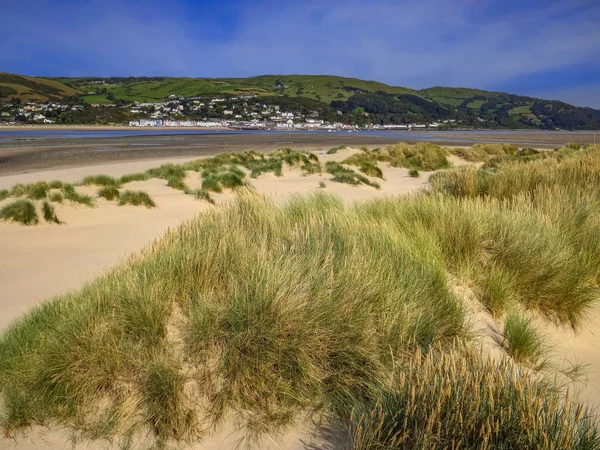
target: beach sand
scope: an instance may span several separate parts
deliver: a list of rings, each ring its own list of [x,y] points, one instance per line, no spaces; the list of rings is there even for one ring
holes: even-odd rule
[[[42,224],[30,227],[0,221],[0,330],[43,301],[77,288],[144,247],[167,230],[215,206],[168,187],[165,180],[153,179],[148,181],[128,183],[125,188],[146,191],[156,202],[157,208],[122,206],[98,198],[94,207],[56,205],[57,216],[66,223],[62,225]],[[537,325],[546,335],[551,346],[551,364],[566,386],[579,393],[591,406],[600,407],[600,307],[595,307],[590,320],[578,331],[560,328],[540,319]],[[286,169],[280,178],[268,173],[250,181],[256,189],[280,202],[295,194],[307,194],[321,191],[336,194],[349,203],[378,197],[413,193],[427,186],[430,173],[422,172],[419,178],[409,177],[408,170],[380,164],[385,180],[373,179],[381,184],[380,190],[364,185],[356,187],[333,182],[330,174],[303,176],[296,170]],[[99,166],[59,169],[0,177],[0,189],[10,187],[14,184],[56,179],[74,183],[87,175],[102,173],[113,176],[142,171],[169,162],[182,162],[193,158],[188,157],[106,164]],[[0,448],[18,450],[77,448],[81,449],[102,449],[115,448],[105,442],[81,442],[73,445],[67,430],[35,427],[25,433],[19,434],[16,440],[0,439]],[[283,436],[264,439],[259,448],[268,449],[345,448],[345,443],[332,444],[329,433],[313,435],[314,427],[306,425],[292,428]],[[481,308],[473,313],[473,322],[482,342],[495,354],[504,353],[496,339],[502,326]],[[243,433],[227,423],[199,444],[189,448],[197,450],[234,448],[243,438]],[[327,156],[323,148],[317,152],[322,161],[340,161],[360,150],[346,149]],[[573,363],[585,365],[585,376],[576,382],[561,374]],[[185,180],[190,188],[199,188],[201,181],[197,172],[190,172]],[[235,197],[231,193],[215,195],[218,208]],[[93,193],[97,188],[77,187],[81,192]],[[454,157],[454,165],[468,163]]]

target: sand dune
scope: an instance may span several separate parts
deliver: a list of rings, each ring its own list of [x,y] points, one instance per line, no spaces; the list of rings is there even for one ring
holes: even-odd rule
[[[119,205],[98,198],[95,208],[63,204],[55,206],[57,214],[65,225],[42,224],[30,227],[0,221],[0,329],[42,301],[76,288],[143,247],[168,229],[214,206],[168,187],[165,180],[153,179],[148,181],[128,183],[126,188],[146,191],[156,201],[157,209]],[[431,173],[423,172],[419,178],[410,177],[407,169],[395,168],[380,164],[385,181],[377,180],[381,185],[380,190],[364,185],[356,187],[330,181],[332,176],[328,174],[304,176],[297,170],[285,169],[282,178],[269,173],[251,180],[252,185],[260,192],[282,201],[294,194],[305,194],[321,190],[338,195],[349,202],[414,192],[426,186]],[[574,364],[581,364],[586,374],[574,383],[565,375],[565,383],[578,392],[592,405],[600,408],[600,308],[596,308],[583,328],[576,333],[570,329],[558,329],[552,324],[539,320],[538,327],[544,331],[551,346],[551,365],[560,373]],[[142,171],[167,162],[181,162],[181,160],[156,160],[47,171],[0,177],[0,189],[10,187],[14,184],[56,179],[73,183],[87,175],[102,173],[113,176]],[[15,441],[0,440],[0,448],[27,450],[36,448],[59,449],[69,445],[70,436],[63,430],[35,428]],[[289,449],[324,448],[325,440],[321,437],[313,437],[305,430],[292,430],[288,435],[265,443],[261,448],[285,448]],[[480,310],[474,312],[474,323],[484,342],[496,353],[502,352],[493,334],[502,328],[490,315]],[[194,449],[231,448],[242,438],[242,434],[231,427],[226,426]],[[346,148],[333,155],[317,152],[322,162],[343,160],[359,150]],[[189,172],[185,180],[190,189],[200,188],[201,180],[198,172]],[[72,448],[110,448],[109,444],[84,442]],[[235,196],[230,193],[214,195],[218,206]],[[80,187],[81,192],[95,192],[96,188]],[[466,164],[454,156],[453,164]]]

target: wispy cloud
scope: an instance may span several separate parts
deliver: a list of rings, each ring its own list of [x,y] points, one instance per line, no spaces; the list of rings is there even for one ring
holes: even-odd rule
[[[563,70],[568,80],[556,80],[556,86],[546,86],[539,91],[559,93],[565,101],[574,101],[587,89],[597,89],[600,77],[568,86],[569,68],[600,72],[600,5],[597,1],[539,2],[468,0],[450,2],[442,0],[400,1],[387,0],[361,1],[307,0],[303,2],[280,1],[234,2],[227,5],[183,0],[164,2],[146,0],[142,2],[107,0],[82,2],[25,0],[7,8],[12,19],[0,32],[5,70],[54,75],[142,75],[243,76],[270,73],[326,73],[365,78],[416,88],[438,85],[466,86],[490,89],[529,87],[548,72]],[[589,94],[586,104],[600,107],[600,100]]]

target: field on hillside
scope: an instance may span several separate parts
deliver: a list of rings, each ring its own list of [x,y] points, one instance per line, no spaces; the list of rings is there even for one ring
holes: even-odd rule
[[[416,172],[449,167],[448,151],[432,144],[400,144],[380,149],[365,149],[345,155],[343,146],[331,149],[324,168],[310,153],[281,150],[267,156],[250,152],[164,166],[125,178],[91,177],[83,182],[115,193],[122,183],[154,176],[166,180],[173,189],[186,189],[187,170],[201,172],[204,194],[234,188],[238,199],[224,208],[214,208],[173,230],[130,261],[112,269],[79,290],[48,301],[12,325],[0,338],[0,394],[3,400],[2,427],[8,435],[34,423],[66,426],[92,439],[110,439],[132,448],[150,436],[156,445],[197,441],[220,425],[231,422],[244,429],[250,441],[315,419],[347,429],[354,449],[406,448],[411,449],[553,448],[596,449],[600,444],[597,416],[554,383],[561,372],[548,362],[549,351],[534,319],[580,329],[600,296],[600,147],[573,144],[548,153],[505,145],[480,145],[455,151],[457,156],[481,165],[441,170],[432,176],[430,189],[417,194],[348,204],[324,191],[278,203],[244,186],[244,169],[257,176],[294,165],[308,176],[321,169],[343,182],[370,183],[382,176],[381,166],[406,167]],[[493,353],[472,330],[472,311],[502,325],[499,347]],[[23,191],[42,197],[42,188]]]
[[[79,95],[81,92],[57,81],[45,78],[16,75],[5,73],[0,73],[0,101],[10,101],[15,98],[20,98],[22,102],[44,102],[48,100],[52,100],[56,101],[71,96]]]

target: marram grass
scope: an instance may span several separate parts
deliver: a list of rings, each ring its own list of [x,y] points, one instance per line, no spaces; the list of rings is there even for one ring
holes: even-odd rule
[[[391,382],[368,399],[352,399],[349,416],[350,427],[353,437],[352,449],[359,450],[398,449],[417,450],[469,449],[473,450],[518,449],[554,449],[591,450],[600,447],[600,438],[595,417],[591,411],[568,397],[562,398],[551,384],[533,379],[508,361],[494,361],[485,355],[462,349],[438,349],[424,355],[419,351],[407,362],[398,366]]]
[[[598,296],[593,269],[575,236],[565,241],[531,204],[508,205],[497,200],[425,194],[405,198],[383,199],[347,207],[338,198],[321,193],[279,205],[255,194],[242,192],[237,203],[220,210],[212,210],[168,233],[138,257],[86,285],[81,290],[47,302],[10,326],[0,341],[0,384],[6,408],[3,425],[7,433],[33,423],[59,423],[88,435],[125,441],[132,430],[153,434],[158,442],[199,439],[207,423],[233,419],[253,433],[271,433],[290,425],[308,413],[336,417],[354,426],[357,448],[382,448],[399,437],[419,449],[418,442],[455,444],[474,449],[486,442],[492,448],[509,448],[520,443],[547,448],[574,441],[574,448],[591,448],[599,442],[591,413],[565,400],[524,373],[504,371],[478,356],[444,353],[470,337],[466,314],[453,286],[455,278],[468,279],[478,293],[491,283],[480,275],[492,267],[498,279],[511,275],[510,300],[540,311],[557,321],[579,323]],[[377,417],[378,407],[389,400],[411,408],[407,410],[394,408]],[[415,352],[434,355],[429,363],[414,361]],[[423,371],[423,382],[402,384],[401,380],[416,380]],[[501,409],[486,409],[491,398]],[[519,416],[526,420],[527,428],[518,428]],[[356,419],[374,414],[372,423]],[[378,423],[390,424],[382,435]],[[455,374],[445,372],[457,366]]]

